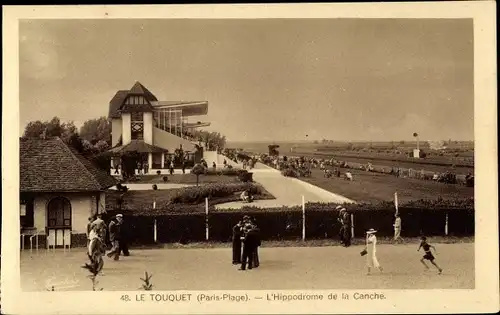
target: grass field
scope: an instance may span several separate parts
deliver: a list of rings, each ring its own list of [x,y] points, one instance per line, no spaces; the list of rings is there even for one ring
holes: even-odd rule
[[[340,142],[335,145],[315,144],[311,142],[299,142],[295,143],[278,143],[280,155],[295,156],[303,156],[329,159],[333,157],[340,160],[362,163],[366,163],[370,162],[375,165],[411,168],[418,170],[422,169],[430,171],[441,172],[450,171],[460,174],[474,173],[473,163],[474,151],[474,146],[473,142],[460,142],[447,145],[448,149],[440,151],[430,151],[427,143],[421,142],[421,149],[428,153],[428,158],[422,159],[414,159],[406,158],[404,154],[399,155],[383,152],[377,153],[377,150],[385,150],[393,146],[393,142],[387,142],[372,143],[368,142],[354,142],[353,147],[367,149],[371,145],[374,152],[353,151],[347,149],[350,143],[344,142]],[[248,152],[255,154],[268,154],[268,147],[269,143],[229,143],[230,146],[241,148]],[[394,150],[398,150],[402,152],[408,152],[417,146],[415,142],[407,142],[400,144],[396,142]],[[464,165],[464,167],[458,167],[453,168],[452,165]],[[443,153],[443,157],[438,155]],[[458,158],[454,156],[458,154]]]
[[[324,178],[322,170],[317,169],[313,169],[311,177],[300,178],[300,179],[332,192],[354,200],[357,202],[365,202],[369,203],[373,202],[393,200],[394,192],[398,192],[398,198],[401,203],[412,200],[425,199],[436,199],[441,196],[444,199],[461,199],[474,196],[474,188],[457,185],[451,185],[447,184],[408,178],[398,178],[394,176],[385,174],[374,173],[358,170],[348,170],[353,174],[354,180],[351,182],[338,177]]]
[[[369,277],[365,273],[365,258],[358,255],[363,246],[352,246],[348,248],[337,246],[311,247],[264,247],[260,249],[261,266],[256,269],[243,272],[231,264],[231,248],[155,249],[131,249],[131,257],[122,257],[119,262],[106,259],[102,277],[99,278],[99,286],[106,291],[137,291],[142,283],[140,279],[146,271],[153,274],[152,282],[154,290],[262,290],[327,289],[474,289],[474,243],[454,244],[435,244],[438,252],[437,261],[444,270],[443,275],[437,275],[436,270],[431,269],[426,272],[419,261],[423,254],[417,251],[417,243],[401,245],[378,245],[377,256],[385,271],[381,274],[375,273]],[[21,286],[24,291],[41,291],[53,285],[56,291],[74,291],[91,290],[91,283],[87,277],[87,271],[80,267],[86,260],[84,249],[77,249],[70,252],[57,251],[48,253],[42,250],[39,254],[21,253]]]
[[[448,171],[457,174],[461,174],[465,175],[469,173],[474,173],[474,167],[460,166],[453,166],[454,162],[451,159],[435,162],[439,164],[434,164],[425,159],[415,160],[404,160],[398,161],[390,160],[390,157],[381,157],[376,154],[369,155],[367,154],[355,156],[351,154],[334,154],[302,153],[297,153],[298,156],[302,156],[327,159],[334,158],[343,161],[361,163],[366,164],[370,162],[374,165],[386,166],[391,167],[411,168],[415,170],[419,170],[424,169],[424,170],[442,173]]]

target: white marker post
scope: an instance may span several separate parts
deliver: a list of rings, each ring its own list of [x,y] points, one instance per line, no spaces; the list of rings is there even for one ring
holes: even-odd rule
[[[354,216],[351,212],[351,237],[354,238]]]
[[[154,227],[153,231],[154,235],[154,242],[157,243],[157,221],[155,217],[154,222]],[[157,208],[156,207],[156,203],[157,202],[153,201],[153,209]]]
[[[396,216],[398,213],[398,196],[396,191],[394,194],[394,201],[396,212]]]
[[[306,233],[306,221],[305,204],[305,198],[303,194],[302,196],[302,240],[305,241]]]
[[[209,239],[209,224],[208,220],[209,210],[209,206],[208,197],[206,197],[205,200],[206,216],[206,241],[210,240]]]
[[[446,213],[445,220],[445,234],[447,237],[448,233],[449,225],[448,217],[448,213]]]

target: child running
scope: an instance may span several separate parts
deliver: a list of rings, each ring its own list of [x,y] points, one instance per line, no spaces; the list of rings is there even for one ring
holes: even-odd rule
[[[427,238],[424,236],[421,237],[421,242],[418,249],[416,250],[419,251],[421,247],[422,248],[424,249],[425,254],[420,261],[425,266],[427,270],[429,269],[428,265],[425,262],[425,260],[429,260],[439,271],[439,274],[441,274],[443,270],[439,267],[435,261],[435,258],[431,251],[431,247],[437,255],[436,248],[428,243],[427,242]]]

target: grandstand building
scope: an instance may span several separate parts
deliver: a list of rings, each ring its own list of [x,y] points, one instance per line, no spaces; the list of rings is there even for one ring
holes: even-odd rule
[[[136,82],[130,90],[119,90],[111,100],[109,104],[109,117],[112,122],[112,147],[111,152],[115,154],[115,162],[124,152],[137,151],[143,155],[151,170],[169,168],[168,161],[174,161],[178,164],[178,153],[181,149],[188,166],[196,163],[203,158],[203,149],[198,141],[190,135],[195,128],[210,126],[210,123],[197,121],[191,123],[188,118],[206,115],[208,111],[208,101],[159,101],[156,96],[140,83]]]

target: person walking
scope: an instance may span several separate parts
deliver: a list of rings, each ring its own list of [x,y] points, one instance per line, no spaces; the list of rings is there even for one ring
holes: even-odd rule
[[[367,253],[366,255],[367,259],[367,275],[371,275],[371,269],[374,268],[378,269],[381,273],[383,270],[379,263],[376,255],[376,251],[377,239],[375,234],[377,231],[373,229],[371,229],[366,232],[366,245],[365,249]]]
[[[89,244],[90,240],[90,233],[92,229],[92,223],[94,220],[94,218],[93,217],[89,217],[88,220],[87,227],[86,232],[87,230],[87,245]]]
[[[343,209],[342,221],[343,227],[342,226],[343,236],[344,246],[348,248],[351,244],[351,229],[350,231],[351,225],[350,215],[349,212],[345,209]]]
[[[120,252],[120,229],[121,221],[123,216],[121,214],[117,214],[116,219],[110,222],[109,227],[109,236],[112,246],[111,250],[107,254],[108,258],[114,257],[114,260],[119,260]]]
[[[174,164],[173,159],[170,163],[169,169],[170,171],[170,175],[173,175],[174,171]]]
[[[337,209],[340,209],[339,212],[337,220],[340,224],[339,236],[340,242],[343,246],[346,243],[344,238],[345,234],[344,232],[345,226],[343,219],[344,219],[344,213],[346,210],[347,209],[340,207],[342,206],[337,206]]]
[[[106,229],[107,229],[105,221],[102,218],[102,214],[97,214],[95,218],[96,219],[92,221],[91,225],[91,229],[95,229],[95,231],[99,234],[100,238],[104,241],[106,236]]]
[[[130,236],[130,229],[127,222],[122,217],[120,224],[120,230],[119,249],[119,253],[122,254],[123,252],[123,256],[130,256],[130,254],[128,245]]]
[[[241,239],[242,235],[242,231],[243,225],[242,221],[240,221],[233,227],[232,246],[232,265],[241,264],[242,252],[242,241]]]
[[[103,269],[104,263],[103,256],[105,253],[105,245],[104,240],[98,232],[95,225],[89,234],[88,252],[87,252],[90,262],[92,266],[96,267],[97,271],[99,272]]]
[[[396,242],[400,241],[404,242],[404,240],[401,236],[401,231],[402,223],[400,215],[397,212],[395,215],[394,230],[394,242]]]

